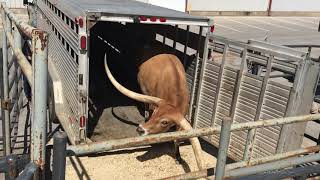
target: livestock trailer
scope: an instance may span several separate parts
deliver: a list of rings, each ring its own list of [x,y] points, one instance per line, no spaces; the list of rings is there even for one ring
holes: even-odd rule
[[[72,144],[78,144],[107,139],[114,139],[135,136],[134,128],[137,123],[135,119],[144,120],[141,110],[140,105],[117,92],[105,75],[103,63],[103,58],[106,53],[110,61],[110,68],[117,80],[122,84],[132,90],[139,91],[136,78],[138,66],[142,59],[147,59],[158,53],[171,53],[177,55],[185,67],[191,97],[188,117],[194,128],[220,126],[222,117],[232,117],[234,123],[247,122],[289,116],[308,114],[312,101],[319,70],[319,64],[310,60],[307,53],[259,41],[237,42],[226,38],[215,36],[213,32],[214,28],[212,19],[205,17],[195,16],[164,8],[131,0],[94,0],[90,1],[80,0],[37,0],[36,5],[36,25],[49,33],[49,68],[51,88],[50,95],[50,116],[59,120]],[[228,155],[235,160],[247,159],[249,157],[262,157],[276,153],[286,151],[300,147],[305,127],[305,123],[294,124],[232,133]],[[258,74],[250,72],[250,65],[252,61],[265,67],[266,71]],[[218,147],[219,136],[210,136],[203,139]],[[295,77],[291,83],[283,77],[289,74]]]

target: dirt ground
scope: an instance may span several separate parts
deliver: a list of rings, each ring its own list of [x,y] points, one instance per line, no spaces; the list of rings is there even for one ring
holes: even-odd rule
[[[163,178],[197,170],[196,162],[193,153],[191,145],[186,145],[180,148],[181,156],[183,160],[182,164],[177,164],[172,156],[172,147],[168,144],[159,144],[152,147],[141,148],[134,150],[124,150],[115,153],[111,152],[100,156],[92,157],[68,158],[66,168],[66,180],[82,179],[103,180],[107,179],[110,180],[127,180],[136,179],[147,180]],[[203,155],[207,165],[211,167],[215,166],[216,158],[208,153],[204,152]]]

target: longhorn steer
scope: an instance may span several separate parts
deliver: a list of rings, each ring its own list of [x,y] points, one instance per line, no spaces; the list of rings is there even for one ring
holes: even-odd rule
[[[105,68],[108,78],[116,88],[119,91],[130,98],[149,104],[153,109],[153,113],[147,122],[138,126],[137,130],[140,135],[154,134],[158,133],[167,132],[172,126],[176,125],[180,128],[178,129],[187,130],[193,129],[189,123],[185,118],[189,105],[189,95],[184,67],[183,66],[180,61],[175,55],[167,54],[159,54],[146,61],[139,67],[138,80],[141,89],[144,94],[140,94],[132,91],[126,88],[117,82],[110,71],[107,62],[107,58],[105,54]],[[202,152],[198,138],[189,138],[192,145],[199,169],[203,169]]]

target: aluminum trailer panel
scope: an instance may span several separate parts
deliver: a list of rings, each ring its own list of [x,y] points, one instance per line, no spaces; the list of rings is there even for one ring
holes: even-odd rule
[[[93,0],[89,1],[83,0],[62,0],[58,1],[48,0],[53,4],[59,9],[65,13],[70,17],[68,18],[74,19],[80,16],[86,16],[90,19],[91,16],[94,20],[98,20],[102,16],[137,16],[143,15],[144,16],[161,17],[165,17],[171,19],[185,21],[194,21],[206,23],[210,26],[210,19],[205,17],[191,15],[181,12],[161,7],[132,0]]]

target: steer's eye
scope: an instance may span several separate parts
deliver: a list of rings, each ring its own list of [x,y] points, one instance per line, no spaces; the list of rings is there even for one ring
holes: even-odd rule
[[[167,126],[168,125],[168,121],[164,120],[165,121],[161,121],[161,123],[163,126]]]

